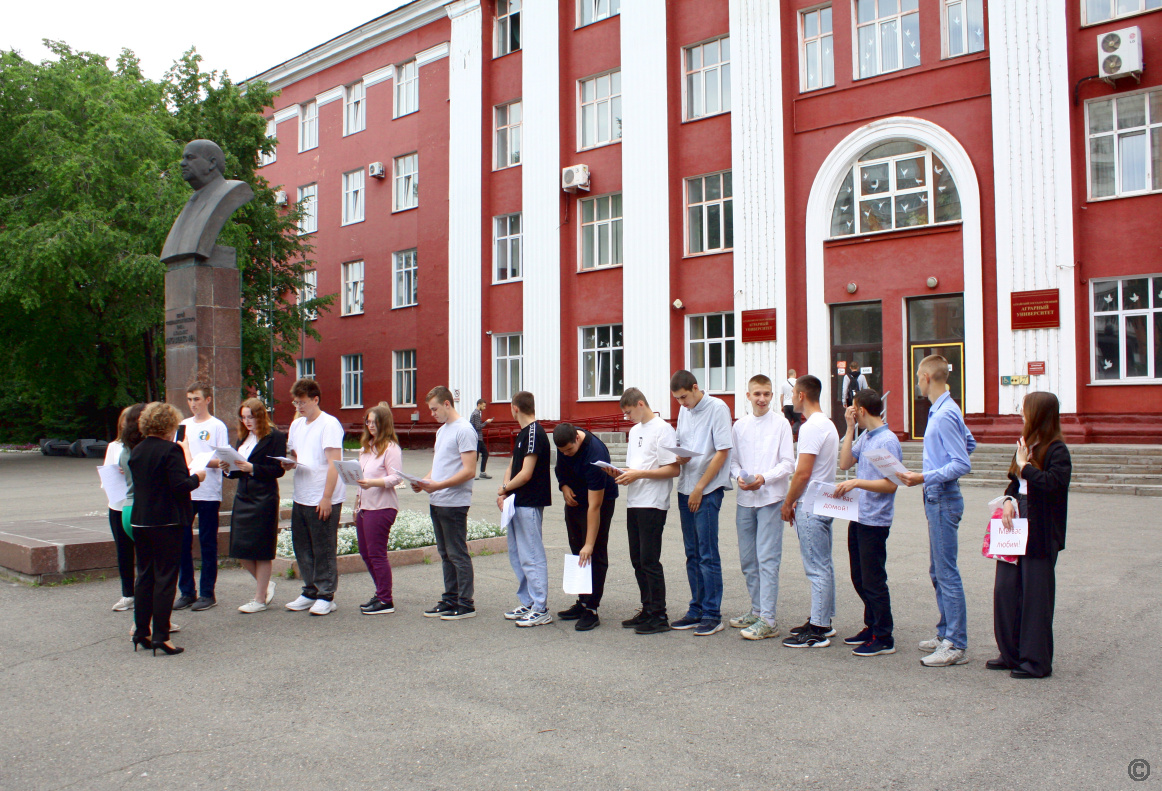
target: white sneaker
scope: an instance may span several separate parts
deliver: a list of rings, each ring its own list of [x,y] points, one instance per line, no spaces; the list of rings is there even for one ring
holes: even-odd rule
[[[326,615],[336,610],[337,607],[334,602],[321,599],[317,599],[310,608],[310,615],[316,616],[321,616]]]
[[[918,643],[918,647],[921,652],[927,653],[931,653],[935,651],[939,648],[943,641],[941,638],[937,637],[921,641]]]
[[[512,610],[505,612],[503,617],[507,620],[518,620],[531,611],[531,608],[521,604]]]
[[[967,663],[969,661],[964,650],[954,648],[950,640],[944,639],[934,653],[920,659],[923,666],[930,667],[941,667]]]
[[[121,597],[118,601],[112,608],[112,610],[117,612],[126,611],[134,609],[135,602],[134,597]]]
[[[276,585],[275,581],[271,580],[268,584],[264,604],[269,605],[273,599],[275,591]]]
[[[516,627],[531,627],[552,623],[552,616],[546,611],[537,611],[531,609],[516,621]]]
[[[267,610],[267,606],[265,603],[257,601],[252,601],[248,603],[240,606],[239,605],[238,610],[243,613],[255,613]]]
[[[285,605],[288,610],[297,611],[302,611],[311,608],[317,601],[300,594],[298,598],[290,602]]]

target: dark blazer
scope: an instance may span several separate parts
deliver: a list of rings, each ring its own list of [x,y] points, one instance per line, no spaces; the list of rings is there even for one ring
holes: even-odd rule
[[[1065,548],[1068,491],[1071,478],[1071,458],[1065,443],[1059,440],[1050,445],[1044,459],[1042,470],[1027,463],[1020,473],[1027,482],[1028,492],[1021,515],[1029,519],[1029,538],[1026,551],[1026,557],[1041,558],[1049,557],[1051,551],[1059,551]],[[1019,499],[1019,482],[1014,474],[1009,473],[1010,482],[1005,494]]]
[[[200,486],[200,478],[189,473],[182,448],[174,442],[156,437],[147,437],[130,453],[129,465],[134,483],[134,506],[131,519],[133,526],[189,525],[194,521],[189,493]]]
[[[252,474],[238,471],[225,473],[226,477],[239,480],[236,497],[260,505],[267,505],[272,499],[276,512],[279,498],[279,487],[277,481],[285,472],[280,463],[271,457],[276,456],[286,456],[287,448],[287,434],[272,428],[272,432],[257,442],[248,459],[254,467]],[[233,445],[237,449],[242,443],[237,442]]]

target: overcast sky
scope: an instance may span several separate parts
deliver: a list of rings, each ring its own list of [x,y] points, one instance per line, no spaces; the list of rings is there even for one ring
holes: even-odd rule
[[[206,70],[228,71],[233,81],[240,82],[404,4],[409,0],[343,0],[331,3],[305,2],[301,0],[240,0],[179,3],[153,0],[115,0],[108,2],[65,0],[11,0],[0,16],[0,49],[18,49],[25,58],[39,62],[51,54],[41,44],[42,39],[62,40],[74,49],[101,53],[112,66],[123,47],[133,50],[141,61],[145,75],[157,80],[190,45],[197,48]],[[209,11],[194,10],[201,5]]]

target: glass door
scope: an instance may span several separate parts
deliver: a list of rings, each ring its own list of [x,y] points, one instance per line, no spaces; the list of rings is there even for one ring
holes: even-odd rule
[[[952,399],[963,411],[964,397],[964,319],[963,296],[958,294],[927,298],[912,299],[908,301],[909,360],[911,365],[909,376],[910,435],[914,439],[922,439],[926,427],[928,414],[931,405],[925,397],[916,391],[916,370],[921,360],[932,354],[938,354],[948,359],[950,368],[948,382]]]
[[[846,431],[843,401],[845,375],[850,366],[858,369],[869,387],[883,394],[882,306],[880,302],[832,305],[831,390],[832,397],[830,408],[831,416],[841,435]]]

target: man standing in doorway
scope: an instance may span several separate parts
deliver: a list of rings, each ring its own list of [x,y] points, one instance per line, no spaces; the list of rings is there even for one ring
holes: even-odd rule
[[[797,376],[796,369],[789,369],[785,380],[780,386],[779,393],[780,408],[791,427],[793,436],[796,432],[798,427],[798,419],[794,410],[793,403],[793,389]]]
[[[492,418],[484,419],[483,414],[486,404],[485,399],[478,399],[475,409],[470,417],[470,422],[477,435],[478,440],[477,451],[480,458],[480,471],[476,479],[492,479],[485,471],[489,454],[487,448],[484,433],[484,427],[493,422]]]

